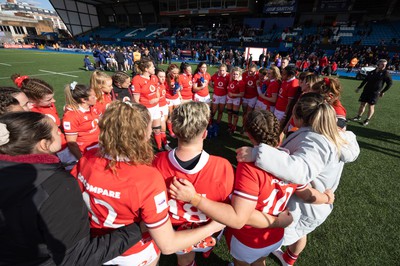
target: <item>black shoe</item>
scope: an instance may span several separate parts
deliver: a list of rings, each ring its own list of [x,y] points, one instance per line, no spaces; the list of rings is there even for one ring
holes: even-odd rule
[[[365,121],[364,119],[363,126],[367,126],[369,123],[369,119],[366,119]]]
[[[361,116],[358,115],[353,118],[349,120],[353,121],[357,121],[356,122],[361,120]]]

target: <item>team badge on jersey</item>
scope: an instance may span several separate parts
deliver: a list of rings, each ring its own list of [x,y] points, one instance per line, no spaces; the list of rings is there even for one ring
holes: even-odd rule
[[[161,213],[163,211],[168,208],[167,200],[165,192],[164,191],[158,194],[159,195],[154,196],[154,201],[157,209],[157,213]]]

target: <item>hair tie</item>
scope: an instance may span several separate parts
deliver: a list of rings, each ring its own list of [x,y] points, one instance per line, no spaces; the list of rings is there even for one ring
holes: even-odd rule
[[[129,101],[123,101],[123,103],[131,107],[133,107],[132,103]]]
[[[76,85],[79,83],[75,81],[71,83],[70,86],[70,90],[73,91],[74,91],[76,86]]]
[[[329,78],[325,77],[324,80],[326,86],[330,86],[330,82],[331,83]]]
[[[14,82],[18,88],[21,88],[22,87],[22,83],[24,80],[29,78],[29,76],[19,76],[21,77],[17,77],[14,81]]]
[[[0,146],[7,144],[9,141],[9,137],[10,133],[7,128],[6,124],[2,123],[0,123]]]

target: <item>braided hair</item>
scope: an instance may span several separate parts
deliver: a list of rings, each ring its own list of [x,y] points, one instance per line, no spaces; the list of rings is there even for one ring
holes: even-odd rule
[[[279,143],[280,129],[279,123],[276,117],[270,111],[264,110],[254,110],[248,114],[246,122],[244,126],[245,131],[254,139],[257,144],[263,143],[273,147],[277,147]]]

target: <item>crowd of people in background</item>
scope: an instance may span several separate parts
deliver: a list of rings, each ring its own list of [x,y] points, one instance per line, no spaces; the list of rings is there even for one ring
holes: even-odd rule
[[[292,50],[285,52],[274,51],[267,50],[257,58],[239,49],[234,49],[214,48],[211,43],[198,41],[188,41],[181,44],[180,48],[176,47],[172,48],[165,44],[156,46],[152,43],[135,43],[131,46],[125,47],[101,45],[88,45],[92,52],[92,61],[89,56],[85,56],[84,61],[84,67],[87,71],[96,69],[115,71],[123,71],[134,70],[134,63],[142,58],[152,60],[155,66],[163,64],[171,64],[172,60],[181,60],[196,63],[204,60],[209,66],[217,66],[221,64],[226,64],[230,70],[233,67],[247,68],[249,64],[255,63],[260,67],[269,67],[272,63],[280,67],[282,60],[289,60],[288,64],[294,64],[301,71],[315,72],[319,74],[336,75],[338,69],[347,69],[349,72],[354,71],[366,66],[376,66],[379,59],[387,59],[387,69],[391,71],[400,71],[400,58],[399,53],[393,53],[389,54],[385,47],[377,46],[367,47],[344,45],[340,45],[332,52],[328,53],[315,45],[301,45],[295,46]]]

